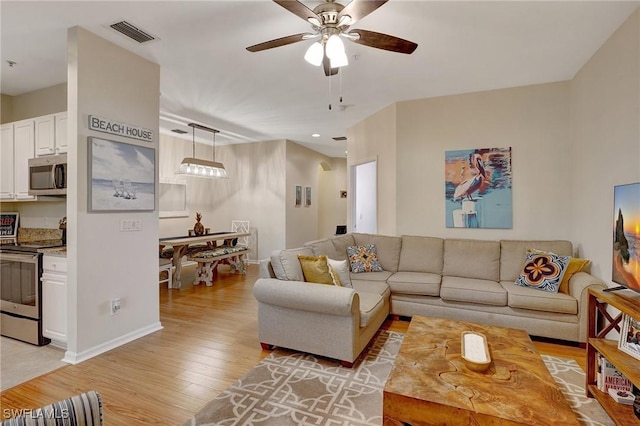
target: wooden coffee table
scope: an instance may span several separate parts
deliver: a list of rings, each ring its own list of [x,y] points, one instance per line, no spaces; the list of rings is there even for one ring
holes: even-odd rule
[[[383,400],[384,425],[482,425],[579,425],[577,419],[533,345],[527,333],[522,330],[442,319],[414,316],[406,334],[384,389]],[[484,334],[488,342],[492,364],[484,373],[473,372],[466,367],[461,357],[461,335],[462,331],[472,331]]]

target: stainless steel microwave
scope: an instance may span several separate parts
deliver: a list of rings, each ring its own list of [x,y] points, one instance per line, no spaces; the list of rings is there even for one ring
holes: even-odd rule
[[[29,188],[28,193],[31,195],[66,195],[67,191],[67,154],[56,155],[33,158],[28,160],[29,174]]]

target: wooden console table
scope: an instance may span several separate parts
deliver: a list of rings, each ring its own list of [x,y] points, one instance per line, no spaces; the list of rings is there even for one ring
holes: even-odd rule
[[[527,333],[523,330],[442,319],[414,316],[412,320],[384,389],[383,398],[383,425],[390,425],[547,425],[579,425],[578,420],[532,343]],[[481,373],[468,370],[461,357],[461,334],[465,330],[484,334],[488,342],[492,362],[487,371]]]
[[[589,289],[588,304],[588,322],[586,390],[587,396],[596,399],[611,418],[619,425],[629,425],[640,424],[640,420],[634,414],[631,406],[617,403],[607,394],[598,390],[596,377],[597,367],[597,352],[602,355],[636,386],[640,386],[640,362],[631,356],[619,350],[617,340],[606,339],[606,335],[614,329],[619,332],[623,313],[637,319],[640,318],[640,293],[636,293],[631,290],[623,290],[617,293],[603,291],[599,289]],[[607,309],[608,305],[621,312],[614,318]]]
[[[181,283],[180,278],[182,266],[182,257],[186,255],[189,247],[194,244],[205,243],[212,248],[217,247],[218,241],[224,241],[223,244],[230,245],[233,239],[250,236],[250,233],[238,232],[230,232],[224,231],[211,233],[199,236],[189,236],[167,237],[159,239],[159,250],[161,255],[164,247],[168,246],[173,248],[173,253],[172,262],[175,269],[173,276],[173,281],[168,288],[181,288]]]

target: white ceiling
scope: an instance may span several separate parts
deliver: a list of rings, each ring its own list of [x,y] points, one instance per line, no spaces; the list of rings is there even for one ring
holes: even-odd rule
[[[309,24],[269,0],[239,1],[4,1],[0,1],[1,27],[1,92],[16,95],[66,82],[66,29],[77,25],[161,65],[161,132],[179,127],[191,131],[184,125],[192,120],[222,130],[216,141],[222,144],[272,140],[286,138],[333,157],[344,157],[346,142],[336,142],[331,138],[346,135],[346,129],[373,113],[397,101],[557,81],[570,79],[639,5],[639,1],[419,1],[391,0],[352,27],[390,34],[419,43],[413,55],[388,52],[345,41],[350,65],[331,79],[302,59],[311,40],[255,53],[246,52],[245,47],[276,38],[312,30]],[[122,19],[159,38],[141,45],[110,29],[109,25]],[[303,1],[312,9],[319,1]],[[8,60],[18,63],[10,69]]]

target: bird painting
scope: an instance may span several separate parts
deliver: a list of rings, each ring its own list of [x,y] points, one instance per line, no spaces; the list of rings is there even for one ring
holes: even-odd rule
[[[461,182],[455,189],[453,197],[453,201],[465,198],[465,197],[474,202],[473,195],[474,193],[480,190],[483,184],[488,181],[487,174],[484,163],[480,154],[474,152],[470,157],[471,172],[473,176]]]

